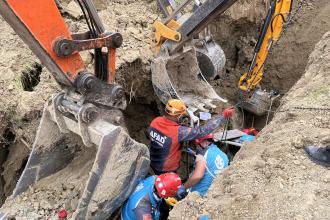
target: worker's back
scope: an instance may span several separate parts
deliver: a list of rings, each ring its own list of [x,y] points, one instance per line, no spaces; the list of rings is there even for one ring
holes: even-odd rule
[[[137,219],[136,217],[136,213],[138,206],[144,206],[146,205],[151,207],[145,207],[148,209],[155,209],[157,205],[157,203],[153,196],[152,197],[154,187],[155,177],[156,176],[151,176],[141,181],[140,182],[135,189],[135,191],[131,194],[129,198],[124,205],[122,209],[121,218],[123,220],[133,220]],[[144,204],[147,203],[149,204]]]
[[[229,165],[229,160],[226,154],[219,149],[216,145],[212,144],[211,144],[205,152],[203,156],[206,162],[206,170],[203,177],[200,182],[195,185],[191,188],[191,192],[196,191],[202,196],[204,196],[208,190],[212,183],[216,175]]]
[[[148,131],[151,142],[150,147],[150,152],[151,166],[155,173],[158,174],[165,172],[175,171],[179,168],[179,164],[181,156],[181,150],[179,150],[180,145],[178,139],[179,128],[180,126],[179,124],[164,117],[156,117],[151,123],[150,127]]]

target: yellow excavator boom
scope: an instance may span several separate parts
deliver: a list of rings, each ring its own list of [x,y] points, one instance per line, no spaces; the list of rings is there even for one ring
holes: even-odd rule
[[[243,74],[240,78],[239,83],[239,87],[241,91],[246,92],[252,92],[262,79],[264,66],[268,56],[269,51],[273,44],[277,42],[283,29],[284,24],[287,21],[292,9],[292,0],[275,0],[272,1],[264,24],[257,43],[254,52],[255,52],[254,57],[248,72]]]

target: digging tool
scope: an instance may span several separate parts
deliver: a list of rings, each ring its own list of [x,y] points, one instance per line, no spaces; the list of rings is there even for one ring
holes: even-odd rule
[[[106,219],[125,201],[137,184],[139,180],[147,174],[149,167],[149,152],[147,147],[133,140],[126,131],[122,112],[126,107],[125,93],[122,86],[114,83],[115,75],[115,50],[122,45],[122,37],[120,33],[106,31],[91,0],[78,0],[89,29],[87,33],[71,34],[68,30],[54,0],[0,0],[0,14],[47,68],[61,87],[63,91],[55,95],[46,103],[31,153],[25,168],[13,192],[14,197],[25,191],[36,182],[61,170],[71,162],[79,149],[66,143],[73,142],[75,134],[79,136],[87,147],[95,147],[97,151],[93,165],[81,196],[76,210],[73,214],[73,219]],[[79,51],[95,49],[95,73],[91,74],[85,69]],[[114,171],[120,168],[120,172]]]
[[[221,47],[214,42],[207,27],[209,23],[219,15],[226,11],[237,0],[208,0],[201,4],[200,1],[198,7],[194,7],[194,11],[186,17],[186,14],[179,17],[179,10],[185,9],[190,1],[186,1],[180,6],[176,6],[169,1],[163,0],[159,0],[158,2],[166,18],[164,22],[156,21],[154,26],[156,39],[154,47],[158,48],[157,55],[151,65],[153,87],[157,96],[163,103],[172,98],[178,98],[183,100],[192,112],[199,110],[206,112],[216,107],[217,102],[228,102],[216,93],[208,81],[214,78],[225,65],[225,56]]]
[[[240,97],[241,107],[254,114],[260,116],[266,114],[272,103],[272,101],[277,94],[273,94],[261,89],[259,85],[262,79],[264,72],[264,66],[268,56],[269,52],[272,47],[272,45],[278,41],[284,25],[287,21],[290,16],[292,8],[293,0],[275,0],[271,2],[271,3],[268,11],[261,31],[256,45],[254,51],[253,59],[249,68],[248,72],[243,74],[240,78],[239,83],[239,88],[241,93]]]

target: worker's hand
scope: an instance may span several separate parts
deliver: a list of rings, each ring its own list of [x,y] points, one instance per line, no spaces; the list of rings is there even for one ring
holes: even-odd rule
[[[223,117],[226,119],[228,119],[232,117],[233,113],[233,108],[229,107],[231,108],[226,108],[223,112]]]
[[[182,184],[181,186],[178,190],[176,195],[175,198],[179,201],[183,199],[187,196],[187,193],[185,188]]]

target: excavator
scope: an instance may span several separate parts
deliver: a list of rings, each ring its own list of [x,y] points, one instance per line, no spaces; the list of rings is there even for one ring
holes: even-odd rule
[[[45,105],[32,150],[22,174],[19,179],[12,196],[14,197],[27,190],[32,185],[66,167],[73,159],[78,149],[65,144],[75,134],[81,137],[83,144],[88,147],[97,149],[93,165],[76,209],[72,216],[73,219],[108,219],[115,210],[125,201],[137,184],[148,172],[150,160],[147,146],[137,142],[130,137],[126,131],[122,112],[127,106],[124,89],[119,85],[115,83],[115,59],[116,49],[121,46],[123,39],[121,33],[111,32],[106,30],[91,0],[81,0],[77,1],[84,15],[89,31],[84,33],[70,33],[54,0],[0,0],[0,14],[45,66],[62,89],[60,93],[54,95]],[[79,52],[94,49],[95,60],[94,74],[88,72],[84,65]],[[7,214],[1,213],[1,219],[5,219]],[[113,172],[120,167],[120,172]]]
[[[192,112],[199,111],[208,111],[213,108],[218,101],[228,102],[217,94],[209,83],[225,66],[225,55],[222,49],[213,39],[208,24],[216,17],[236,2],[235,0],[211,0],[202,2],[198,0],[187,0],[178,6],[174,0],[158,0],[158,4],[165,18],[163,21],[155,21],[154,26],[155,34],[153,47],[155,48],[156,57],[151,65],[153,86],[156,94],[164,104],[169,98],[180,98],[186,102]],[[259,84],[262,79],[264,66],[270,50],[273,44],[277,42],[283,28],[284,23],[287,21],[292,9],[292,0],[272,0],[257,43],[254,50],[253,60],[247,73],[245,73],[240,77],[238,85],[240,93],[239,103],[241,107],[250,112],[257,115],[264,115],[267,111],[270,105],[274,93],[269,93],[261,89]],[[192,13],[187,13],[189,5],[193,1]]]
[[[273,45],[275,43],[279,40],[284,24],[288,21],[291,14],[293,1],[291,0],[279,0],[271,2],[262,28],[254,50],[253,58],[250,66],[247,72],[240,77],[238,85],[241,92],[240,97],[240,104],[242,108],[258,116],[261,116],[267,113],[272,103],[272,99],[278,96],[276,92],[269,92],[262,90],[259,84],[263,78],[265,62],[266,62],[269,52]]]

